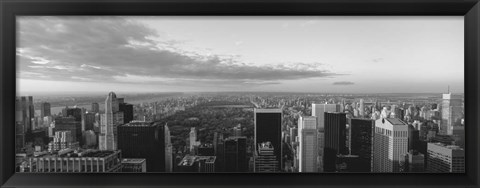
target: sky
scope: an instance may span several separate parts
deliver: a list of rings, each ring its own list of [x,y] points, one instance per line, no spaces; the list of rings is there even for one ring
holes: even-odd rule
[[[63,16],[54,17],[32,16],[19,16],[17,20],[17,92],[21,95],[36,93],[106,93],[110,91],[121,92],[200,92],[233,91],[287,92],[356,93],[446,93],[448,85],[453,93],[464,93],[464,25],[462,16],[417,16],[367,16],[363,17],[331,16],[166,16],[147,17]]]

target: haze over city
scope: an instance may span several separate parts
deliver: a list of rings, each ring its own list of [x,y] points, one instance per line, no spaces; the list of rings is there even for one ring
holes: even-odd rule
[[[17,79],[18,95],[41,93],[86,93],[93,92],[104,93],[109,91],[124,92],[200,92],[223,91],[288,92],[381,93],[445,93],[449,84],[452,93],[464,93],[463,17],[323,17],[319,16],[283,17],[94,17],[18,17]]]

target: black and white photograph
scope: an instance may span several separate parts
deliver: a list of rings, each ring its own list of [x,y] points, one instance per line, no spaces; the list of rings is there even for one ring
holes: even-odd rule
[[[16,16],[16,31],[15,172],[20,173],[308,173],[465,173],[465,91],[464,16]]]

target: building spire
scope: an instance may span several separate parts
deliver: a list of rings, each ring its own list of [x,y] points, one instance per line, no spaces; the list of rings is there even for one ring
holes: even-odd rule
[[[450,93],[450,86],[448,84],[448,91],[447,89],[448,92],[446,93]]]

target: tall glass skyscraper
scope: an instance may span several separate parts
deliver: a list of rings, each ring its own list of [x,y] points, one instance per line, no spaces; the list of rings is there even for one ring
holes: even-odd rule
[[[359,166],[361,172],[371,172],[371,163],[373,152],[373,133],[375,126],[375,121],[371,119],[356,118],[352,118],[350,121],[350,130],[349,134],[350,140],[350,154],[359,156],[359,160],[358,160],[361,164],[357,165]]]
[[[123,113],[119,109],[119,102],[123,102],[123,98],[117,98],[115,93],[110,92],[105,101],[105,113],[101,117],[101,124],[99,140],[99,150],[117,150],[117,139],[116,130],[117,126],[124,123],[123,117]]]
[[[375,125],[374,145],[373,166],[373,172],[400,172],[400,158],[405,155],[408,151],[408,125],[399,119],[395,118],[383,118],[376,120]]]
[[[165,127],[162,125],[158,125],[152,122],[134,122],[136,121],[123,125],[118,126],[118,149],[122,151],[122,157],[127,158],[145,158],[147,166],[147,172],[165,172],[166,153],[165,132]]]
[[[317,166],[318,146],[318,133],[316,127],[316,123],[317,119],[313,116],[300,116],[298,123],[298,128],[299,146],[298,144],[299,152],[299,172],[317,172],[318,170]]]
[[[318,161],[319,159],[318,168],[318,172],[322,172],[324,171],[323,164],[324,164],[323,159],[324,154],[325,138],[324,133],[325,135],[324,128],[325,130],[324,121],[324,112],[340,112],[341,108],[339,107],[342,105],[334,104],[312,104],[312,116],[318,117],[317,118],[318,144],[319,149],[318,150]]]
[[[324,164],[323,164],[325,172],[334,172],[336,169],[335,162],[336,164],[336,156],[340,154],[343,155],[347,155],[348,153],[346,145],[346,114],[341,112],[324,112],[325,121],[324,119],[325,131],[325,144],[323,160]]]
[[[278,163],[278,167],[281,169],[283,163],[282,156],[282,143],[281,139],[282,119],[282,109],[260,109],[254,108],[254,137],[255,151],[258,151],[258,144],[266,142],[270,142],[275,149],[274,153],[277,159]]]

